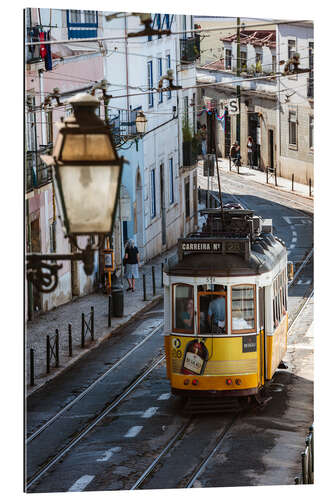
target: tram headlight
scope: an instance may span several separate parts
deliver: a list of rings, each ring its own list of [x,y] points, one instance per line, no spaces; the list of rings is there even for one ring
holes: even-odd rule
[[[232,386],[232,379],[226,379],[226,384],[230,386],[231,384]]]
[[[184,381],[184,385],[189,385],[190,382],[189,379],[185,379]]]
[[[241,385],[241,379],[236,379],[235,381],[236,385]]]
[[[196,379],[193,379],[192,381],[192,385],[197,386],[199,383],[200,382]]]

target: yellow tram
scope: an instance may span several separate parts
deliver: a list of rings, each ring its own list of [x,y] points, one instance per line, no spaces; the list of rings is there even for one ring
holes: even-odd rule
[[[272,220],[259,218],[252,210],[219,208],[200,211],[207,219],[201,231],[179,240],[177,257],[168,261],[164,269],[165,345],[167,372],[173,393],[193,398],[208,396],[216,401],[232,395],[248,401],[251,396],[262,402],[265,383],[272,378],[287,350],[287,252],[284,242],[272,234]]]

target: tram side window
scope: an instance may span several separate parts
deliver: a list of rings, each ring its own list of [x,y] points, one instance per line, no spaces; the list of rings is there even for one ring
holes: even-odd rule
[[[236,285],[232,287],[232,333],[240,331],[251,331],[255,330],[255,285]]]
[[[176,284],[174,287],[174,293],[173,316],[174,320],[173,322],[175,330],[179,330],[188,333],[193,333],[194,329],[194,301],[193,286],[189,285],[180,284]]]
[[[286,313],[287,309],[287,293],[286,286],[287,288],[286,270],[284,270],[273,280],[273,317],[274,327],[276,328],[279,324]]]
[[[217,284],[208,286],[204,285],[198,287],[199,297],[198,296],[200,319],[200,333],[211,333],[224,334],[226,330],[226,287]]]

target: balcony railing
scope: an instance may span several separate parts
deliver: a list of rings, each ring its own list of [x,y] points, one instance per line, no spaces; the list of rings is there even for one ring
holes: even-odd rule
[[[25,52],[25,62],[28,64],[36,63],[42,61],[42,59],[40,55],[40,45],[34,45],[26,47]],[[26,30],[26,38],[28,43],[33,42],[39,42],[39,29],[38,27],[34,27],[28,26]]]
[[[314,78],[315,77],[311,76],[307,79],[307,97],[310,98],[314,98]]]
[[[50,152],[52,148],[52,144],[47,146],[42,147],[37,151],[27,151],[25,157],[25,191],[28,192],[32,190],[32,189],[36,189],[52,181],[52,168],[47,166],[41,161],[40,156],[41,154],[45,154]]]
[[[181,63],[191,63],[200,57],[200,36],[196,36],[194,37],[180,40],[180,55]]]
[[[125,110],[119,110],[118,114],[110,116],[109,121],[115,143],[118,144],[121,142],[124,137],[135,136],[137,135],[136,126],[136,120],[137,110],[129,110],[128,112]]]

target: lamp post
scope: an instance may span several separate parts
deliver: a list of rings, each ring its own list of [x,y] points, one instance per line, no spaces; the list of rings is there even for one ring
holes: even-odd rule
[[[79,260],[83,261],[86,274],[92,274],[94,266],[94,251],[102,246],[106,235],[112,233],[113,225],[119,193],[123,165],[125,161],[123,157],[118,157],[110,130],[100,118],[96,115],[95,110],[99,104],[98,99],[90,94],[79,94],[68,101],[73,106],[73,114],[61,122],[59,132],[54,146],[53,155],[44,155],[40,158],[49,166],[53,168],[53,179],[58,207],[65,234],[78,249],[80,253],[64,254],[39,254],[33,253],[27,254],[27,277],[41,292],[51,292],[56,288],[58,281],[57,271],[63,266],[56,264],[50,264],[45,261],[55,262],[61,260]],[[85,249],[79,248],[75,240],[78,235],[98,236],[99,245],[95,246],[89,241]]]

